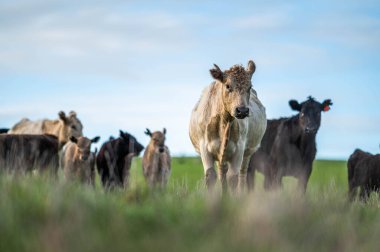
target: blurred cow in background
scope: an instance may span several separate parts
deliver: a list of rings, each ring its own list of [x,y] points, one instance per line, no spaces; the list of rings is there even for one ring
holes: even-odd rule
[[[68,116],[62,111],[58,113],[59,119],[55,120],[51,120],[43,119],[45,120],[32,121],[26,118],[23,119],[12,127],[8,132],[8,134],[49,134],[57,136],[59,143],[59,150],[69,141],[70,136],[78,137],[83,136],[82,132],[83,128],[81,121],[77,118],[77,114],[73,111],[70,112]]]
[[[161,187],[165,187],[167,183],[170,176],[171,170],[171,158],[169,150],[165,143],[166,131],[165,127],[162,132],[158,131],[151,133],[150,129],[146,129],[145,134],[150,136],[151,140],[144,153],[142,162],[143,172],[146,181],[150,187],[160,186]]]
[[[1,134],[0,137],[0,170],[4,170],[16,174],[24,174],[28,172],[37,171],[46,172],[53,175],[54,177],[57,175],[58,165],[58,140],[56,136],[50,135],[23,135]]]
[[[1,128],[3,129],[0,129],[0,134],[4,134],[8,133],[9,129],[5,128]]]
[[[349,196],[350,200],[354,199],[357,193],[357,189],[360,189],[360,194],[359,196],[361,200],[366,200],[371,192],[380,192],[380,154],[372,155],[371,153],[365,152],[357,148],[351,156],[350,156],[347,164],[348,172],[348,176]]]
[[[94,185],[95,177],[95,171],[96,151],[91,153],[91,145],[99,141],[100,137],[96,137],[92,139],[88,139],[87,137],[81,137],[77,138],[73,136],[70,138],[70,142],[65,145],[61,158],[61,166],[64,170],[65,178],[68,180],[77,180],[83,183]]]
[[[314,98],[310,97],[301,104],[294,100],[290,100],[289,104],[292,109],[299,113],[292,117],[284,118],[273,120],[268,120],[267,128],[259,149],[252,157],[249,165],[247,181],[249,188],[252,189],[254,180],[255,170],[263,173],[265,177],[264,186],[267,189],[280,187],[282,184],[282,176],[293,176],[298,178],[298,183],[299,189],[305,192],[310,175],[312,171],[312,165],[316,155],[316,135],[320,127],[321,121],[321,112],[329,111],[332,104],[330,98],[321,103],[317,102]]]
[[[132,158],[139,155],[144,148],[136,139],[136,138],[129,134],[120,130],[120,137],[116,139],[110,140],[104,143],[100,149],[97,159],[96,163],[98,172],[101,178],[102,183],[105,188],[110,189],[117,187],[127,187],[129,182],[129,177],[130,169]]]

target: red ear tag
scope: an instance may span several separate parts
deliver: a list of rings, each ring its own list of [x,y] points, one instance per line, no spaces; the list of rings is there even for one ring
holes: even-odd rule
[[[330,106],[325,106],[323,110],[325,112],[329,111],[330,110]]]

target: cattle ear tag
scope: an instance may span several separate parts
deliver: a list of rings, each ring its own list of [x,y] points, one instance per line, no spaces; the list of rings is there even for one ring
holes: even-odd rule
[[[325,112],[329,111],[330,110],[330,106],[325,106],[323,110]]]

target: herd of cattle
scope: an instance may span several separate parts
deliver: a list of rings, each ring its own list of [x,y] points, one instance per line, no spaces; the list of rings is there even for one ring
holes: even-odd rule
[[[321,124],[321,114],[330,110],[331,100],[327,99],[320,103],[310,96],[302,104],[295,100],[288,101],[291,109],[298,112],[295,116],[267,121],[265,109],[252,86],[251,80],[256,67],[253,61],[249,61],[247,68],[235,64],[228,70],[223,71],[216,65],[209,71],[214,80],[203,92],[191,115],[189,132],[191,141],[202,160],[207,188],[212,190],[219,177],[224,193],[229,189],[242,191],[253,188],[255,172],[260,172],[265,176],[264,189],[273,189],[281,187],[283,176],[292,176],[298,178],[298,188],[305,193],[316,154],[316,136]],[[89,138],[83,136],[83,127],[75,112],[70,112],[68,116],[60,111],[58,120],[48,120],[32,121],[24,118],[10,129],[0,129],[0,169],[13,173],[23,173],[37,170],[50,173],[55,177],[60,166],[67,180],[76,179],[84,183],[94,184],[96,166],[103,186],[107,189],[117,187],[128,187],[129,176],[132,158],[139,155],[144,148],[132,135],[120,130],[120,136],[116,138],[112,137],[102,145],[99,151],[91,152],[91,144],[99,141],[99,137]],[[360,188],[360,199],[366,199],[371,191],[380,191],[380,155],[374,155],[357,149],[348,159],[348,173],[349,197],[353,199]],[[171,174],[171,159],[169,150],[165,143],[166,130],[153,132],[147,129],[145,134],[152,138],[143,155],[142,168],[146,182],[151,187],[165,187]]]
[[[101,137],[88,138],[83,136],[83,127],[75,112],[70,112],[68,116],[61,111],[57,120],[46,120],[32,121],[24,118],[10,129],[2,129],[0,136],[0,169],[13,174],[22,174],[33,171],[46,172],[56,177],[59,167],[62,167],[66,180],[77,180],[94,186],[95,176],[95,163],[103,186],[108,189],[128,186],[129,174],[132,158],[139,155],[144,148],[133,136],[120,130],[120,136],[116,139],[112,137],[101,146],[99,153],[91,151],[91,145],[98,142]],[[149,186],[165,186],[170,175],[171,165],[169,149],[165,145],[165,139],[166,129],[152,133],[147,129],[146,134],[150,136],[151,140],[144,153],[143,164],[144,175]]]

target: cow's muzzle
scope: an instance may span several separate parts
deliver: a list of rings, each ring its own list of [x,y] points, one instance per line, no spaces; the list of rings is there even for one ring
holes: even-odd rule
[[[313,127],[306,127],[304,131],[305,131],[306,134],[315,134],[316,133],[318,129]]]
[[[238,107],[235,109],[235,113],[234,116],[238,119],[242,119],[246,118],[249,114],[249,108],[245,107]]]

